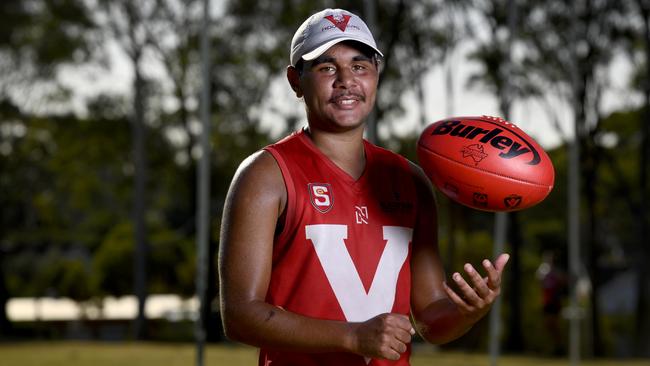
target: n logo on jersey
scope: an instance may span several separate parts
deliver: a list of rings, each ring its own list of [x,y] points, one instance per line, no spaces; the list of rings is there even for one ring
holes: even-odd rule
[[[356,223],[359,224],[368,224],[368,211],[367,206],[355,206],[355,213]]]
[[[326,183],[309,183],[308,188],[310,195],[310,200],[313,207],[321,213],[325,213],[329,211],[333,206],[333,196],[330,184]]]

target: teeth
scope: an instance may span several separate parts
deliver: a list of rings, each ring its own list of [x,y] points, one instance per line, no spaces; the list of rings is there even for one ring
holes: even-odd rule
[[[356,100],[351,100],[351,99],[349,100],[341,100],[340,103],[346,105],[350,105],[354,103],[355,101]]]

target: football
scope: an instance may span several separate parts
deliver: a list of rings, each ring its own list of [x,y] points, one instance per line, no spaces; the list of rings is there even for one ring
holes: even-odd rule
[[[555,175],[552,163],[545,151],[529,136],[515,125],[501,118],[488,116],[478,117],[458,117],[442,120],[431,124],[424,129],[417,142],[417,153],[419,164],[432,182],[441,192],[454,201],[478,210],[497,212],[515,211],[532,207],[545,199],[553,188]]]

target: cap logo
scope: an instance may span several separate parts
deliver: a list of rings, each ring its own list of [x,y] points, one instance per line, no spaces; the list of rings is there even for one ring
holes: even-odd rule
[[[352,16],[339,13],[337,14],[331,15],[324,17],[327,19],[338,28],[342,31],[345,32],[346,29],[350,18]]]

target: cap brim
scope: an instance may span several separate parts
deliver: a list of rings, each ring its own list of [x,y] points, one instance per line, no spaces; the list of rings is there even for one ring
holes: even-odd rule
[[[306,61],[310,61],[315,59],[321,55],[327,50],[334,45],[341,42],[346,41],[355,41],[363,44],[369,47],[375,51],[381,56],[383,57],[382,52],[378,50],[378,49],[367,42],[358,38],[350,37],[343,37],[339,38],[333,39],[327,42],[313,50],[301,56],[301,58]]]

